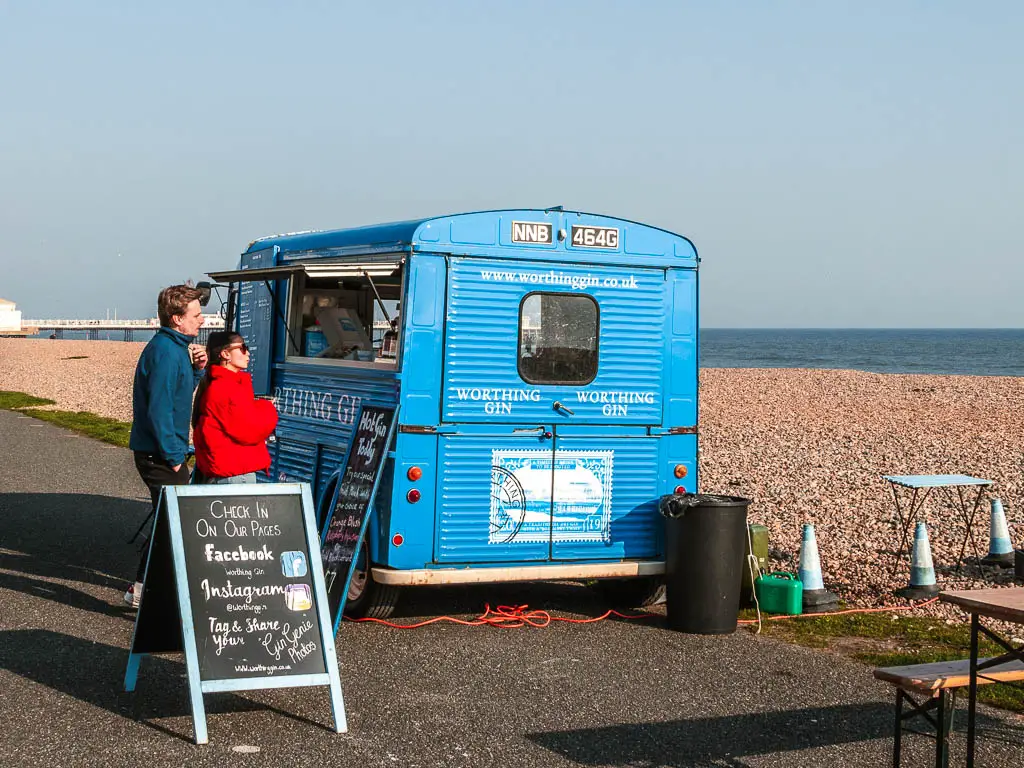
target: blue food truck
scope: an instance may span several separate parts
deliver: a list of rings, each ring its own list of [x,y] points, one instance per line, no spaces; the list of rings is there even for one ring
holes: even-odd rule
[[[247,247],[236,270],[209,273],[217,282],[229,284],[228,323],[248,341],[255,392],[273,396],[281,417],[272,447],[272,480],[311,483],[323,523],[361,404],[396,407],[397,425],[349,592],[348,613],[381,617],[389,615],[402,588],[424,585],[582,579],[604,589],[618,604],[641,605],[653,596],[665,570],[659,496],[697,487],[698,256],[687,238],[633,221],[554,208],[479,212],[340,230],[263,237]]]

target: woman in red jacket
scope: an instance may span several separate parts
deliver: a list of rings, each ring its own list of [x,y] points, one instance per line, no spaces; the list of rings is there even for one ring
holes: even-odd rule
[[[207,345],[209,363],[206,376],[200,384],[194,409],[194,441],[197,467],[205,483],[255,483],[257,471],[266,471],[272,463],[265,442],[276,427],[278,415],[272,402],[255,398],[250,375],[245,371],[249,363],[249,352],[242,336],[236,333],[219,331],[211,333]]]

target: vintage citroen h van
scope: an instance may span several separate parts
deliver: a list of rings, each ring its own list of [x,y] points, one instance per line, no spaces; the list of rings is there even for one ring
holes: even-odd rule
[[[633,221],[557,209],[478,212],[357,228],[274,236],[256,240],[242,255],[238,270],[211,273],[211,278],[231,284],[228,323],[248,340],[255,391],[274,396],[281,417],[272,452],[272,480],[310,482],[323,522],[361,403],[397,407],[397,425],[349,595],[349,613],[386,616],[402,586],[563,579],[598,580],[621,603],[639,605],[652,595],[664,570],[662,522],[656,503],[661,495],[697,486],[698,258],[692,242],[681,236]]]

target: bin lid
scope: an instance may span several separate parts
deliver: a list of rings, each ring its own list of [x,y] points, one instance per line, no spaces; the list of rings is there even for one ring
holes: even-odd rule
[[[670,494],[662,497],[659,504],[659,508],[662,514],[667,517],[680,517],[690,509],[696,507],[726,507],[749,506],[753,500],[744,497],[704,493],[697,494],[686,493],[684,494]]]

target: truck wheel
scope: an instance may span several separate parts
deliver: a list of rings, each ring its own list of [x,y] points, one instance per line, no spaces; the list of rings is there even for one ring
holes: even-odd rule
[[[349,589],[345,610],[345,615],[357,618],[376,618],[383,619],[391,616],[397,604],[401,589],[397,586],[381,584],[373,580],[372,574],[367,566],[367,552],[365,543],[363,543],[358,554]]]
[[[638,608],[650,606],[662,595],[665,587],[664,580],[660,577],[651,576],[626,579],[605,579],[596,581],[594,585],[604,598],[612,607],[625,608]]]

